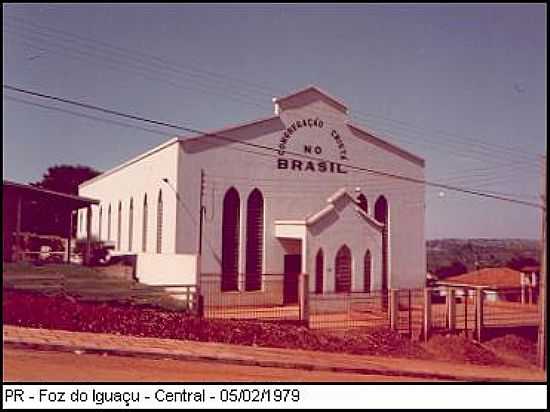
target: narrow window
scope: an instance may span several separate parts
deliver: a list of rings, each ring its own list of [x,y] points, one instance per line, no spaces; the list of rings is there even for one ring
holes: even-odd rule
[[[230,188],[225,194],[223,203],[222,228],[222,272],[221,287],[223,291],[234,290],[238,290],[239,245],[240,237],[239,238],[240,222],[240,200],[238,192],[235,188]]]
[[[371,255],[370,250],[367,250],[364,257],[364,292],[370,292],[371,290],[371,266],[372,268]]]
[[[162,241],[163,219],[163,207],[162,192],[160,189],[159,192],[157,204],[157,228],[156,249],[156,253],[162,253]]]
[[[128,251],[132,252],[133,234],[133,211],[134,213],[133,206],[133,198],[130,199],[129,212],[128,233]]]
[[[144,197],[143,208],[143,212],[142,233],[142,252],[146,252],[147,248],[147,237],[148,215],[147,194],[146,193]]]
[[[368,214],[368,201],[365,195],[361,193],[357,198],[357,200],[361,209],[367,214]]]
[[[118,211],[117,231],[117,250],[121,251],[121,240],[122,214],[122,204],[119,200]]]
[[[315,294],[323,294],[323,287],[324,265],[324,254],[321,248],[316,255],[315,274]]]
[[[380,223],[384,224],[382,235],[382,290],[388,290],[388,252],[389,248],[388,233],[388,202],[384,196],[380,196],[377,200],[375,204],[375,219]]]
[[[110,241],[111,239],[111,227],[112,217],[111,206],[109,203],[108,212],[108,227],[107,240]]]
[[[101,241],[102,239],[102,220],[103,210],[101,206],[100,205],[99,214],[99,221],[98,236],[98,240]]]
[[[336,256],[335,261],[335,293],[342,293],[351,292],[351,253],[349,248],[344,244],[339,250]]]
[[[247,227],[246,250],[246,267],[245,290],[257,290],[261,289],[261,280],[263,257],[263,231],[264,209],[264,203],[262,194],[258,189],[254,189],[248,197],[247,206]]]

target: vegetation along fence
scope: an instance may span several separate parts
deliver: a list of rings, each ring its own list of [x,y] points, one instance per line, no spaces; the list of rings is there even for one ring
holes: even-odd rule
[[[492,331],[501,328],[538,328],[540,317],[538,303],[527,295],[524,289],[498,289],[450,286],[382,291],[335,293],[315,293],[308,289],[308,275],[237,275],[203,274],[198,285],[145,285],[131,280],[105,276],[91,270],[79,272],[71,266],[53,265],[61,269],[51,272],[5,272],[3,276],[3,289],[18,289],[38,291],[52,295],[69,295],[84,301],[114,301],[137,305],[156,306],[171,310],[183,311],[210,319],[249,319],[299,322],[313,329],[335,329],[388,327],[413,338],[427,339],[430,335],[438,333],[462,333],[479,340]]]

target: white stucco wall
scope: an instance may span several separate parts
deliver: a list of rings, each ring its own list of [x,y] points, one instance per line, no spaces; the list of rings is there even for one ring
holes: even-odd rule
[[[162,192],[163,214],[162,237],[162,252],[171,254],[175,253],[176,224],[176,196],[173,190],[161,180],[167,177],[174,190],[177,186],[178,142],[174,140],[156,148],[147,155],[143,155],[82,184],[79,188],[79,195],[100,199],[100,205],[92,208],[92,236],[99,236],[99,208],[103,208],[102,219],[101,240],[112,240],[116,245],[117,241],[118,207],[119,200],[122,204],[121,237],[121,250],[114,252],[127,253],[136,253],[142,251],[142,238],[143,234],[142,225],[145,193],[147,194],[148,214],[147,244],[146,253],[156,252],[157,226],[157,203],[160,189]],[[133,232],[132,249],[129,251],[129,211],[130,199],[133,199]],[[107,239],[108,231],[108,209],[110,204],[112,209],[111,238]],[[77,237],[85,237],[85,231],[79,232]],[[85,228],[86,219],[84,215],[83,223]]]
[[[355,209],[355,205],[347,196],[337,200],[335,211],[322,218],[319,222],[309,227],[306,243],[308,252],[307,261],[307,270],[309,274],[310,290],[315,290],[315,266],[317,253],[322,247],[324,260],[324,267],[323,288],[324,292],[335,292],[335,258],[340,248],[345,245],[350,249],[352,257],[352,278],[351,291],[356,292],[364,292],[364,257],[367,250],[371,252],[371,291],[377,290],[381,288],[382,235],[380,230],[375,228],[362,217]]]
[[[191,253],[196,247],[196,224],[191,216],[198,216],[200,177],[200,169],[204,169],[205,177],[204,203],[206,210],[202,269],[208,273],[219,273],[221,268],[222,212],[223,197],[230,187],[235,187],[240,196],[241,235],[240,268],[244,273],[245,257],[245,227],[247,198],[254,188],[260,189],[264,197],[265,226],[264,273],[283,273],[284,244],[275,237],[275,220],[302,220],[326,206],[326,198],[344,186],[351,193],[359,186],[368,199],[370,216],[374,216],[374,203],[382,194],[388,200],[390,219],[390,262],[389,287],[420,287],[424,285],[426,268],[424,236],[424,186],[417,184],[348,169],[346,174],[282,170],[277,169],[276,158],[249,154],[249,150],[267,154],[263,151],[210,137],[202,137],[181,144],[180,155],[182,159],[179,175],[180,190],[185,196],[188,212],[178,213],[178,221],[186,230],[178,230],[177,249],[184,253]],[[285,128],[298,119],[318,118],[324,121],[323,127],[299,127],[287,143],[285,157],[290,158],[289,152],[304,153],[304,145],[318,146],[322,148],[321,157],[339,161],[339,150],[331,134],[332,129],[337,131],[345,144],[349,160],[341,162],[419,179],[424,179],[424,168],[420,162],[412,160],[397,150],[348,126],[346,116],[327,103],[317,100],[304,107],[283,110],[279,117],[244,127],[220,132],[225,137],[277,149]]]
[[[202,169],[205,175],[203,203],[205,207],[203,234],[203,254],[201,262],[202,273],[221,273],[222,209],[224,195],[230,187],[235,187],[240,195],[240,273],[245,271],[247,198],[254,188],[261,190],[264,198],[264,224],[263,273],[283,273],[284,254],[296,243],[283,241],[275,237],[275,220],[303,220],[324,208],[328,197],[341,188],[346,188],[350,194],[359,186],[368,199],[369,215],[374,216],[374,203],[382,194],[388,200],[390,220],[390,244],[389,287],[421,287],[425,282],[426,264],[424,230],[424,186],[417,184],[347,168],[345,174],[316,171],[281,170],[277,168],[277,156],[292,161],[292,152],[304,154],[305,146],[319,147],[321,152],[315,155],[325,159],[419,179],[424,179],[423,161],[349,125],[349,118],[341,106],[308,92],[279,104],[279,115],[241,127],[223,129],[220,134],[226,138],[277,149],[286,129],[299,120],[306,120],[305,126],[297,127],[286,143],[284,155],[205,136],[183,142],[171,142],[114,171],[81,186],[80,195],[100,199],[103,210],[103,239],[107,232],[107,209],[110,202],[113,208],[112,239],[116,241],[118,200],[123,201],[122,252],[128,249],[128,205],[130,197],[134,197],[134,224],[133,253],[141,250],[141,224],[144,193],[148,194],[149,220],[147,251],[154,252],[156,237],[156,206],[158,190],[162,188],[164,206],[163,253],[189,255],[197,254],[201,184],[200,175]],[[330,270],[337,249],[344,243],[352,248],[355,284],[360,288],[364,251],[369,247],[378,248],[378,242],[354,225],[354,212],[345,210],[341,226],[336,225],[327,229],[330,236],[323,236],[327,274],[325,285],[334,285]],[[308,233],[306,260],[309,272],[313,274],[312,260],[320,245],[318,239]],[[94,207],[92,232],[98,234],[98,208]],[[333,133],[338,134],[343,142],[347,159],[341,160],[342,148],[334,138]],[[181,196],[177,202],[175,193],[160,180],[166,177]],[[373,252],[373,273],[380,273],[380,261]],[[381,274],[373,277],[373,289],[379,284]],[[312,126],[313,120],[323,121],[322,127]],[[260,152],[263,156],[253,155],[250,151]]]
[[[197,280],[196,275],[196,266],[197,262],[196,255],[170,254],[140,253],[137,258],[136,267],[136,275],[139,281],[146,284],[155,285],[195,285]]]

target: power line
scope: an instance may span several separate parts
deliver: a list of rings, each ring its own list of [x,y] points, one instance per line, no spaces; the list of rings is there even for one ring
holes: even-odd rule
[[[216,133],[210,133],[189,127],[151,119],[122,112],[65,98],[45,94],[8,85],[3,84],[3,88],[13,91],[25,94],[73,105],[80,107],[134,120],[171,128],[200,135],[204,138],[210,137],[230,142],[273,152],[278,152],[278,149],[263,145],[243,141]],[[286,151],[289,155],[313,161],[328,162],[349,169],[409,182],[463,193],[478,196],[539,208],[545,209],[545,205],[535,203],[527,201],[514,199],[490,193],[473,190],[425,180],[372,169],[343,163],[305,154],[288,151]],[[279,157],[274,154],[273,157]]]
[[[8,95],[9,96],[4,96],[7,100],[14,101],[23,104],[38,107],[71,115],[91,120],[103,122],[109,124],[113,124],[118,126],[130,128],[147,132],[169,138],[170,134],[156,130],[146,128],[134,125],[113,120],[90,115],[65,109],[59,108],[54,106],[32,102],[23,99],[19,99]]]
[[[69,37],[69,40],[62,39],[62,41],[69,41],[74,42],[75,38],[88,43],[92,43],[91,47],[98,48],[93,44],[100,44],[109,49],[123,55],[129,55],[136,62],[136,55],[142,56],[141,59],[147,59],[148,63],[150,63],[149,59],[153,59],[154,63],[160,66],[163,70],[167,70],[167,66],[170,70],[182,73],[185,75],[191,75],[188,73],[182,72],[179,65],[172,63],[165,59],[155,56],[146,54],[141,52],[114,46],[107,43],[92,39],[87,38],[71,33],[30,22],[16,17],[23,25],[28,25],[42,28],[42,30],[50,31],[50,33],[45,33],[34,28],[34,31],[54,38],[59,41],[59,39],[56,35],[51,33],[52,32],[61,33],[62,36]],[[480,146],[488,147],[485,149],[479,149],[484,150],[483,154],[490,154],[495,158],[495,150],[499,150],[506,152],[508,155],[512,153],[517,156],[521,153],[524,153],[532,158],[533,155],[518,148],[508,148],[504,146],[500,149],[499,149],[497,145],[489,145],[470,138],[469,140]],[[370,116],[381,117],[398,124],[407,125],[407,122],[393,119],[387,117],[374,115],[366,112],[366,116]],[[249,98],[249,96],[243,95],[239,89],[239,93],[232,92],[232,97],[234,100],[236,94],[240,94],[242,97]],[[206,76],[222,77],[221,75],[211,72],[207,72]],[[458,135],[443,131],[441,133],[448,136],[458,136]],[[236,79],[236,80],[245,85],[248,83],[252,85],[252,83]],[[191,73],[194,76],[204,76],[201,74]],[[266,93],[255,91],[256,93],[266,95]],[[413,126],[418,130],[423,130],[418,126]],[[415,143],[419,144],[418,139],[414,139]],[[121,57],[128,61],[128,57]],[[485,162],[493,159],[484,159]],[[259,85],[252,86],[256,89]],[[66,44],[63,48],[66,52]],[[259,105],[256,101],[253,105]],[[432,144],[437,141],[431,140]],[[428,141],[424,136],[422,133],[422,137]],[[202,71],[196,69],[194,71]],[[403,128],[407,126],[399,126]],[[468,149],[473,153],[472,149]],[[359,114],[362,112],[355,112]],[[87,44],[86,47],[90,47]],[[140,64],[144,64],[141,61]],[[428,130],[425,127],[424,130]],[[401,132],[397,134],[403,134]],[[487,152],[488,149],[491,152]],[[27,28],[26,30],[31,30]]]

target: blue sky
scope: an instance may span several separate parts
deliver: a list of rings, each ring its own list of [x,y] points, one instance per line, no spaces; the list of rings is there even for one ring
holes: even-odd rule
[[[4,83],[101,105],[157,119],[209,130],[272,114],[272,98],[314,83],[348,104],[355,121],[426,159],[428,179],[499,193],[508,193],[536,203],[541,188],[539,155],[546,152],[546,5],[221,5],[43,5],[3,4]],[[56,163],[83,164],[104,170],[161,142],[174,131],[154,127],[159,134],[27,104],[53,104],[4,91],[3,154],[5,178],[22,182],[37,181],[48,166]],[[533,208],[477,198],[429,189],[426,198],[427,238],[456,237],[539,237],[541,212]],[[100,117],[104,116],[57,104],[58,108]],[[152,126],[132,124],[150,130]]]

